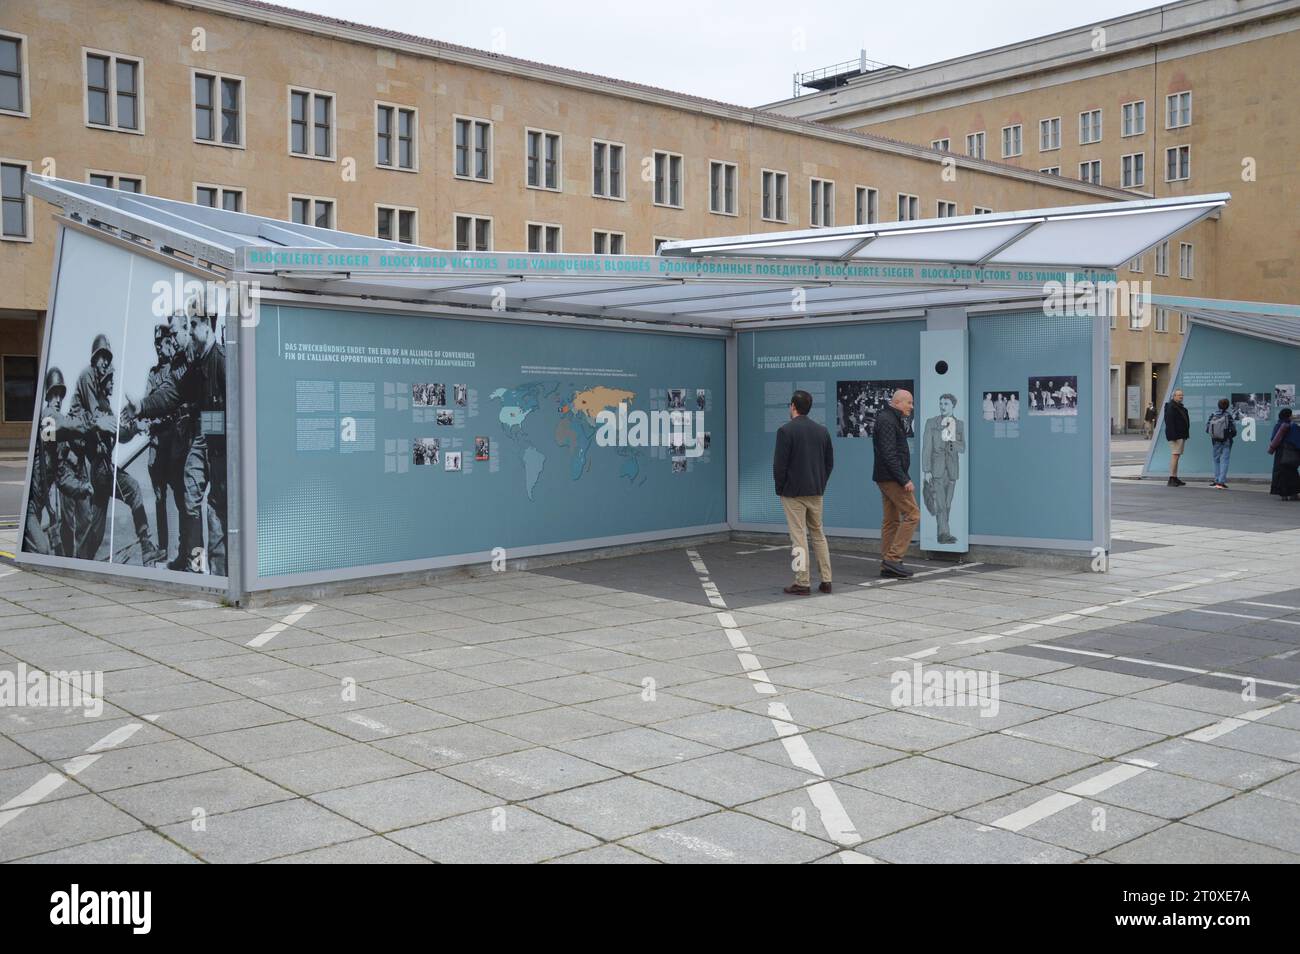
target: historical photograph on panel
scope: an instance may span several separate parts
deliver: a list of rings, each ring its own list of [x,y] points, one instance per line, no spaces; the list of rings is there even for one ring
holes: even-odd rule
[[[450,410],[438,410],[436,413],[436,424],[442,426],[453,426],[455,422],[454,413]]]
[[[453,384],[453,397],[455,405],[461,407],[466,407],[468,403],[468,388],[466,384]]]
[[[1001,422],[1018,421],[1020,416],[1020,391],[983,391],[982,408],[982,416],[985,421]]]
[[[226,573],[225,318],[201,314],[202,302],[195,302],[186,314],[154,319],[147,308],[124,321],[106,322],[98,313],[67,315],[61,307],[54,318],[36,422],[37,433],[22,548],[27,553],[217,575]]]
[[[838,381],[836,385],[837,416],[836,423],[836,437],[869,438],[873,436],[876,417],[879,411],[889,403],[896,390],[903,389],[915,393],[913,380],[887,380]],[[914,435],[912,419],[906,419],[908,438]]]
[[[412,404],[417,407],[441,407],[446,405],[446,385],[442,383],[412,384]]]
[[[1296,388],[1295,384],[1278,384],[1274,386],[1273,401],[1274,406],[1279,410],[1283,408],[1295,408],[1295,396]]]
[[[1268,392],[1258,392],[1256,393],[1232,393],[1231,398],[1232,408],[1239,417],[1249,417],[1258,420],[1268,420],[1271,416],[1273,395]]]
[[[707,391],[704,389],[696,389],[696,410],[703,411],[707,410],[707,405],[708,401],[707,396]]]
[[[475,436],[475,460],[480,461],[488,461],[490,458],[490,441],[488,437],[484,436]]]
[[[412,463],[417,466],[431,466],[439,463],[440,443],[439,439],[433,438],[416,438],[412,450]]]
[[[462,468],[462,452],[454,452],[450,451],[445,454],[445,470],[451,472],[459,472]]]
[[[684,410],[686,406],[686,390],[683,388],[669,388],[667,398],[668,408],[671,410]]]
[[[1028,413],[1032,416],[1044,415],[1057,416],[1077,416],[1079,403],[1078,378],[1074,375],[1044,375],[1029,377],[1028,382]]]

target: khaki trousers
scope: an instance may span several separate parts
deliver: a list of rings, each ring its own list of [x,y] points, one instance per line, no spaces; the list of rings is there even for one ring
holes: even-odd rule
[[[883,518],[881,532],[881,548],[882,560],[900,562],[905,555],[913,535],[919,523],[919,508],[913,494],[906,491],[902,485],[894,481],[882,481],[876,483],[882,496]]]
[[[812,551],[816,558],[821,582],[833,582],[828,543],[824,533],[822,520],[823,496],[782,497],[781,499],[794,552],[795,581],[797,585],[810,586],[808,537],[811,537]]]

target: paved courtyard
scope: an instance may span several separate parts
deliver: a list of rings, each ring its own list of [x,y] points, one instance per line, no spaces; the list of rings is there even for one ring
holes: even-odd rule
[[[1112,572],[915,562],[910,582],[882,582],[871,557],[837,552],[834,594],[783,598],[789,554],[772,546],[733,542],[248,610],[126,586],[72,581],[0,565],[0,669],[103,671],[103,712],[0,706],[0,861],[208,862],[1296,862],[1300,846],[1300,508],[1244,487],[1229,492],[1116,481]]]

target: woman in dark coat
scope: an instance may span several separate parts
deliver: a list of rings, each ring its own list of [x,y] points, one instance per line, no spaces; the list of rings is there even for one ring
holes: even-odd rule
[[[1279,411],[1279,419],[1273,430],[1268,448],[1274,459],[1272,474],[1271,494],[1280,496],[1282,500],[1293,501],[1300,500],[1300,423],[1294,422],[1291,408],[1285,408]]]

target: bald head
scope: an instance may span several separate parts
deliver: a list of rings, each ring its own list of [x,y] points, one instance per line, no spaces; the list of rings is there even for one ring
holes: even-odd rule
[[[914,404],[914,399],[912,393],[905,389],[899,389],[894,391],[889,404],[905,416],[909,416],[912,412]]]

